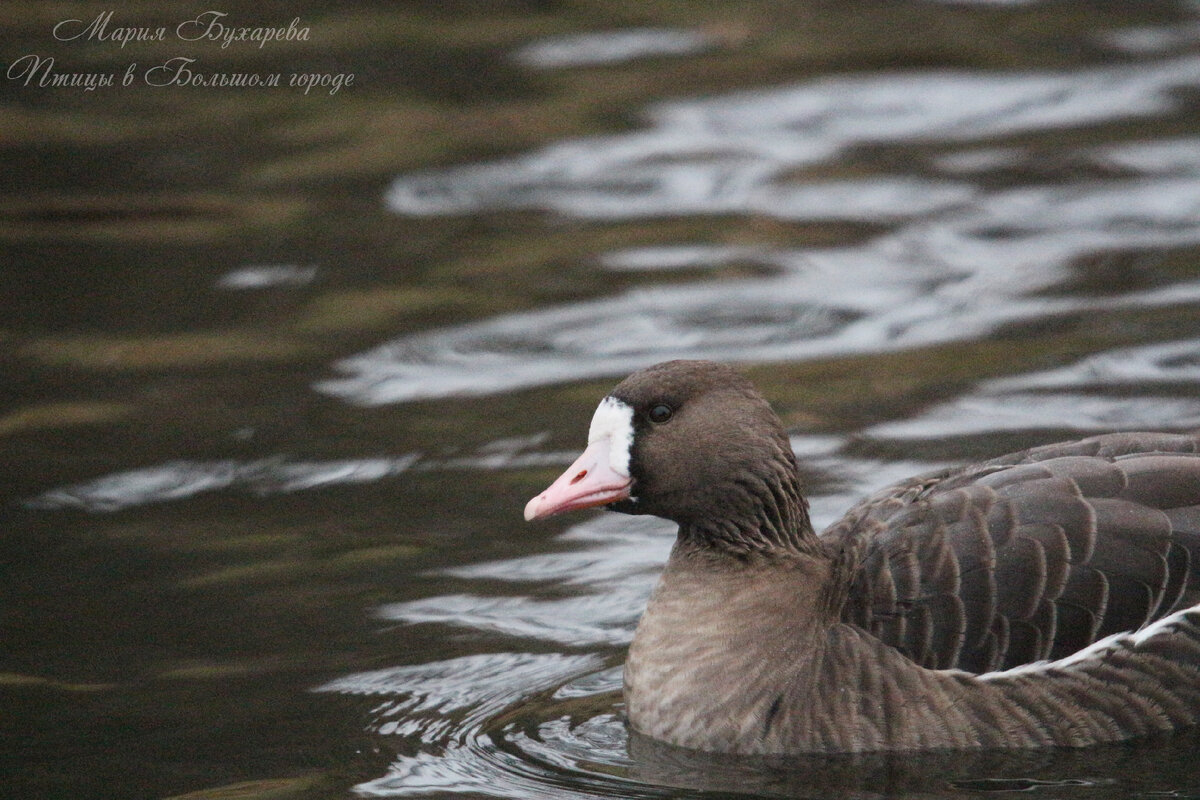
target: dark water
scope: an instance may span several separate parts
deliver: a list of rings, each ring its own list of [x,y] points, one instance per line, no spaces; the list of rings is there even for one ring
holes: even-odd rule
[[[0,463],[0,795],[25,798],[612,797],[769,796],[1142,798],[1200,796],[1195,735],[1073,753],[754,761],[689,755],[629,735],[621,722],[620,667],[640,609],[671,542],[669,525],[599,513],[526,526],[519,511],[580,448],[595,401],[630,369],[675,356],[742,362],[783,416],[802,459],[818,524],[832,521],[862,493],[930,467],[1097,431],[1200,428],[1200,7],[1186,2],[606,3],[508,2],[278,3],[220,5],[225,28],[298,25],[304,39],[182,39],[176,27],[210,9],[181,3],[125,11],[100,4],[8,3],[0,20],[3,193],[0,197]],[[23,75],[28,54],[51,57],[66,86]],[[205,85],[183,85],[149,69],[180,57]],[[231,75],[280,76],[281,86],[229,86]],[[165,37],[125,42],[116,30],[161,28]],[[295,73],[326,85],[287,86]]]

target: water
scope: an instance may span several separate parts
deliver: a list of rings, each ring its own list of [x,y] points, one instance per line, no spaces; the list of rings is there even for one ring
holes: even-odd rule
[[[309,42],[193,46],[204,71],[357,73],[337,94],[146,86],[87,92],[5,83],[3,239],[0,456],[8,467],[0,514],[0,796],[57,798],[608,797],[774,796],[1143,798],[1200,794],[1194,735],[1079,752],[808,759],[734,759],[683,753],[630,734],[621,722],[621,662],[671,539],[669,524],[594,512],[527,526],[519,512],[578,453],[594,403],[628,371],[671,357],[707,357],[742,363],[780,412],[800,456],[817,526],[830,523],[863,494],[920,471],[1062,438],[1130,428],[1200,428],[1200,44],[1200,7],[1187,3],[940,3],[811,5],[647,4],[632,11],[549,4],[363,4],[357,12],[314,3],[229,5],[230,24],[284,24],[296,14],[312,29]],[[62,71],[112,72],[181,55],[180,43],[53,42],[60,8],[31,5],[4,22],[4,63],[31,51],[55,55]],[[112,24],[175,26],[173,11],[137,11]],[[83,4],[84,20],[108,10]]]

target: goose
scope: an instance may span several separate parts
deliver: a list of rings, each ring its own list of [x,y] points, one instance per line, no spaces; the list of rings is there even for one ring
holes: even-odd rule
[[[632,373],[598,404],[582,456],[524,509],[527,520],[603,505],[616,512],[654,515],[679,524],[672,551],[636,630],[623,671],[627,722],[639,734],[693,750],[740,754],[817,754],[999,748],[1081,747],[1181,729],[1200,719],[1200,434],[1116,433],[1043,446],[902,481],[862,501],[818,535],[811,524],[793,452],[780,420],[745,375],[729,366],[705,361],[669,361]]]

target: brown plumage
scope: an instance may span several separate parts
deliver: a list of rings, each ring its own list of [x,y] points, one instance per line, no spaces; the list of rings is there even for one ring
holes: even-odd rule
[[[529,503],[529,518],[602,503],[622,512],[654,514],[680,523],[679,536],[630,649],[624,678],[629,722],[639,732],[684,747],[734,753],[856,752],[945,748],[1083,746],[1193,726],[1200,717],[1200,434],[1120,433],[1041,447],[903,482],[864,500],[818,537],[810,525],[792,450],[775,414],[742,374],[709,362],[669,362],[635,373],[619,385],[597,414],[588,450],[548,491]]]

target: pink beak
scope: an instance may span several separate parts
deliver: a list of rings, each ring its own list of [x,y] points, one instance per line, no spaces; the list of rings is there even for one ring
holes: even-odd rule
[[[618,473],[610,465],[610,439],[600,438],[590,444],[573,464],[543,492],[529,501],[525,508],[524,515],[527,521],[545,518],[557,513],[609,504],[629,497],[633,478]]]

